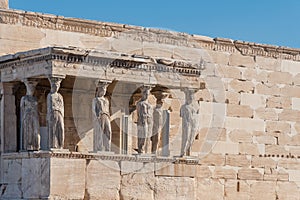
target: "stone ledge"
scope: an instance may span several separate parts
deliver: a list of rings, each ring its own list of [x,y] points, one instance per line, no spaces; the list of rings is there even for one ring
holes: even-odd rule
[[[36,151],[34,152],[27,152],[5,153],[1,154],[2,159],[8,159],[6,160],[15,159],[40,158],[55,158],[76,159],[98,160],[124,161],[141,162],[147,163],[156,162],[158,163],[161,162],[173,163],[178,162],[178,158],[177,160],[176,157],[163,157],[136,155],[126,155],[116,154],[110,155],[98,153],[91,153],[69,152],[62,152],[40,151]],[[179,163],[187,163],[191,164],[190,159],[187,159],[181,158]],[[194,164],[198,164],[198,160],[197,162],[193,162]],[[193,159],[197,161],[197,158]]]
[[[56,158],[77,159],[96,160],[121,161],[126,161],[146,163],[171,163],[176,164],[197,165],[212,166],[216,166],[216,164],[209,163],[209,164],[206,163],[205,158],[193,157],[194,156],[185,157],[173,156],[167,157],[163,157],[152,155],[153,156],[134,154],[135,155],[115,154],[88,153],[74,152],[69,152],[35,151],[30,152],[26,152],[4,153],[0,154],[1,158],[4,159],[9,160],[35,158]],[[250,161],[254,158],[266,159],[273,158],[279,161],[282,160],[300,160],[300,156],[290,154],[286,155],[278,155],[263,154],[259,155],[247,155],[251,157]],[[225,157],[232,156],[243,156],[245,155],[226,154],[224,155],[220,155],[219,159],[224,156],[224,163],[225,161]],[[218,165],[225,165],[225,163],[223,164],[219,163]],[[216,156],[212,158],[217,158]]]

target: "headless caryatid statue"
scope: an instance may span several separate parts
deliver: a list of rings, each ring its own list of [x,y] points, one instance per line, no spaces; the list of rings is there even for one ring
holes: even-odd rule
[[[21,116],[21,135],[22,141],[21,140],[22,147],[21,145],[21,150],[36,151],[40,149],[40,128],[39,124],[38,105],[36,97],[33,96],[37,82],[30,81],[26,80],[24,80],[25,85],[27,90],[26,95],[21,98],[20,108]]]
[[[62,79],[60,78],[54,77],[49,78],[49,79],[51,86],[51,90],[47,97],[47,123],[49,136],[49,140],[50,148],[57,149],[63,149],[64,145],[64,141],[65,137],[64,132],[64,103],[62,95],[58,93]]]
[[[153,113],[153,126],[151,140],[152,144],[151,148],[151,152],[154,154],[157,154],[158,147],[160,146],[161,140],[161,135],[163,123],[163,117],[162,102],[158,104],[157,103]]]
[[[144,86],[141,88],[142,92],[142,96],[141,100],[137,103],[137,107],[136,105],[138,120],[137,118],[138,140],[138,153],[148,153],[149,149],[149,144],[150,138],[152,134],[153,112],[152,106],[148,103],[148,95],[149,97],[151,87],[149,86]]]
[[[109,101],[105,96],[108,84],[106,83],[99,82],[97,89],[96,96],[93,100],[92,105],[92,109],[94,120],[94,150],[95,152],[100,151],[111,151],[111,139],[112,133],[111,129],[109,105]]]
[[[199,106],[194,100],[194,91],[190,90],[185,90],[185,104],[181,106],[180,113],[180,117],[182,117],[182,144],[180,157],[185,155],[189,156],[190,155],[191,147],[195,139],[196,133],[198,129],[199,123]]]

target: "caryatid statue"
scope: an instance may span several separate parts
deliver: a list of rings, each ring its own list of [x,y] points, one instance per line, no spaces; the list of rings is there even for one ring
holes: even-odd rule
[[[49,136],[49,142],[50,148],[57,149],[63,149],[64,145],[65,134],[64,133],[64,103],[62,95],[58,92],[62,78],[54,77],[50,77],[49,80],[51,85],[51,89],[50,92],[47,97],[47,124]]]
[[[141,89],[142,93],[142,97],[140,101],[138,102],[136,107],[137,111],[137,116],[138,145],[138,153],[148,153],[149,149],[150,138],[152,134],[153,115],[153,111],[152,107],[149,102],[148,104],[148,99],[150,92],[151,87],[149,86],[143,86]]]
[[[40,149],[40,127],[39,123],[38,106],[37,100],[35,96],[33,96],[37,82],[35,81],[30,81],[26,79],[23,81],[26,86],[26,95],[21,98],[20,108],[21,118],[21,150],[36,151]]]
[[[111,151],[111,139],[112,135],[110,119],[110,108],[109,101],[105,96],[107,89],[108,83],[106,82],[100,82],[98,83],[97,84],[97,89],[95,98],[93,100],[92,104],[92,108],[94,123],[94,150],[95,152],[100,151]]]
[[[161,103],[157,103],[155,109],[154,107],[153,116],[153,126],[151,140],[152,143],[151,148],[151,152],[154,154],[156,154],[160,144],[161,140],[161,135],[163,123],[163,118],[162,101]]]
[[[199,112],[200,108],[198,103],[194,101],[194,93],[197,91],[189,89],[184,89],[185,95],[185,104],[181,106],[180,112],[180,116],[182,119],[182,143],[180,156],[184,156],[185,154],[189,156],[190,155],[191,147],[195,139],[197,131],[198,131],[199,123]]]
[[[157,151],[158,149],[161,145],[162,139],[163,119],[163,108],[162,110],[163,103],[163,99],[165,99],[168,95],[168,93],[167,92],[158,90],[158,91],[151,92],[156,98],[156,106],[153,111],[153,126],[151,140],[152,144],[151,147],[151,151],[153,154],[157,154],[158,153]]]

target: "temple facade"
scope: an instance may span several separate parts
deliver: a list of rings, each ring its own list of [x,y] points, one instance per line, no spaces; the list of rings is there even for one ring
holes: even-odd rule
[[[100,22],[27,12],[8,9],[8,1],[0,1],[0,81],[1,85],[0,150],[1,161],[0,180],[0,199],[7,199],[154,199],[298,199],[300,195],[300,61],[300,50],[289,48],[187,34],[133,26]]]

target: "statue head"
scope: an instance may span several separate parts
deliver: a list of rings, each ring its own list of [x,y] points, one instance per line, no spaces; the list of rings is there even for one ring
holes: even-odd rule
[[[163,104],[163,102],[158,103],[156,104],[156,108],[162,108]]]
[[[142,86],[141,90],[142,92],[142,96],[141,100],[144,101],[148,99],[150,92],[151,87],[149,86]]]
[[[106,93],[108,84],[99,82],[97,89],[97,91],[96,96],[99,97],[103,97]]]
[[[192,103],[194,99],[194,95],[195,91],[190,89],[186,89],[184,90],[185,96],[185,100],[186,104],[191,104]]]
[[[33,96],[34,92],[35,92],[35,88],[38,82],[36,81],[30,81],[26,79],[24,80],[23,81],[26,87],[26,95]]]
[[[54,77],[50,77],[49,79],[51,86],[51,93],[57,93],[60,87],[60,84],[62,80],[61,78]]]

